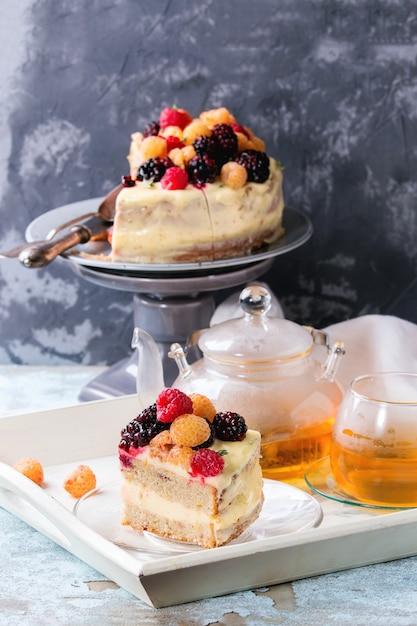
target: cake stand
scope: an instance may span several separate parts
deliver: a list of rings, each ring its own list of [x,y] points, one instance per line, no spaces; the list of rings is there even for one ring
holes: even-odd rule
[[[170,386],[178,374],[177,365],[167,356],[172,342],[185,344],[190,333],[195,330],[208,327],[216,306],[214,295],[221,291],[253,282],[271,268],[277,256],[287,253],[303,244],[312,236],[311,221],[297,209],[285,208],[283,223],[286,232],[278,241],[251,255],[213,262],[160,265],[144,265],[112,262],[108,255],[111,250],[107,241],[96,241],[77,246],[59,258],[61,262],[69,263],[73,271],[82,278],[99,286],[133,293],[133,324],[145,330],[155,339],[160,351],[166,385]],[[81,390],[80,401],[96,400],[136,393],[137,353],[133,350],[130,356],[111,366]],[[59,207],[36,218],[27,228],[26,239],[31,242],[51,237],[67,228],[69,224],[82,219],[96,210],[102,198],[93,199]]]

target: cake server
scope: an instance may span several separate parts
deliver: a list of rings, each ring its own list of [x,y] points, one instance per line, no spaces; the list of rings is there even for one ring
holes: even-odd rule
[[[116,197],[123,187],[120,184],[109,192],[98,208],[97,213],[93,214],[83,221],[79,221],[71,226],[68,233],[59,237],[44,240],[18,246],[8,251],[0,253],[0,258],[18,258],[21,263],[26,267],[33,268],[41,268],[47,265],[60,254],[79,244],[87,243],[92,237],[97,236],[105,232],[114,219]],[[60,227],[56,232],[62,228]]]

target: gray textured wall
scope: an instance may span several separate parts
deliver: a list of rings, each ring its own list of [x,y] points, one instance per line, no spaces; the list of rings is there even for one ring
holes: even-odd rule
[[[308,213],[316,231],[309,244],[277,259],[264,279],[270,283],[290,319],[320,326],[367,313],[392,313],[417,322],[415,277],[417,261],[416,237],[417,157],[417,3],[405,0],[228,0],[171,0],[90,0],[17,0],[1,12],[0,105],[1,140],[0,145],[0,250],[21,242],[26,226],[37,216],[57,206],[105,194],[125,172],[130,133],[155,117],[162,107],[175,103],[197,114],[203,109],[224,105],[266,140],[268,152],[284,163],[286,202]],[[132,327],[132,294],[99,287],[78,278],[66,262],[56,261],[43,270],[26,270],[16,261],[0,261],[0,363],[113,363],[128,353]]]

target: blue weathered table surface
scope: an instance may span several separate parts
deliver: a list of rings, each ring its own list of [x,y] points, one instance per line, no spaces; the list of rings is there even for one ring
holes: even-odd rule
[[[162,609],[153,609],[132,596],[126,591],[0,507],[0,624],[9,626],[82,625],[139,624],[143,626],[159,625],[174,626],[206,626],[217,624],[226,626],[274,624],[308,626],[352,625],[417,626],[417,557],[409,558],[264,588]],[[67,405],[78,403],[78,391],[104,368],[94,367],[46,367],[0,366],[1,415]]]

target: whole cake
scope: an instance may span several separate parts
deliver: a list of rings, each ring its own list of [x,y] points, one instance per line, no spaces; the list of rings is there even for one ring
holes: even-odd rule
[[[119,447],[119,453],[122,481],[121,495],[124,507],[123,523],[137,530],[148,531],[164,537],[212,548],[228,543],[240,535],[259,515],[263,502],[263,480],[259,462],[260,448],[260,434],[256,431],[248,430],[244,418],[236,413],[218,413],[209,399],[199,394],[187,395],[176,389],[169,388],[160,393],[155,403],[130,422],[122,432]]]
[[[144,131],[133,133],[128,158],[131,173],[121,179],[124,187],[118,196],[111,241],[113,261],[147,264],[165,264],[175,262],[203,262],[250,254],[265,245],[273,242],[283,233],[282,218],[284,207],[282,188],[282,171],[279,163],[266,154],[264,142],[253,134],[250,128],[238,124],[234,116],[225,107],[203,112],[195,119],[184,109],[166,108],[161,113],[158,121],[151,122]]]

